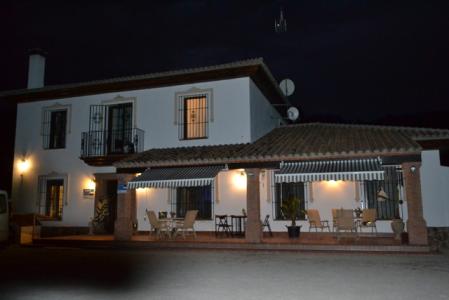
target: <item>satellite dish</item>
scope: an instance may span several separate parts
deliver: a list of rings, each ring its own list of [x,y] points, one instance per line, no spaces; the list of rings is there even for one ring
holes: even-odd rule
[[[292,95],[295,90],[295,86],[292,80],[291,80],[287,78],[282,80],[279,85],[281,90],[285,96],[288,96]]]
[[[296,121],[299,117],[299,110],[295,107],[291,106],[293,107],[290,107],[287,111],[287,115],[289,120],[290,119],[292,121]]]

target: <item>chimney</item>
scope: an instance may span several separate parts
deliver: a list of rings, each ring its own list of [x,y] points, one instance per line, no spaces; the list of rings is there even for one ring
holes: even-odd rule
[[[36,88],[40,88],[44,86],[45,66],[45,62],[46,58],[45,57],[47,53],[40,49],[33,49],[28,51],[29,57],[28,80],[27,88],[30,89]]]

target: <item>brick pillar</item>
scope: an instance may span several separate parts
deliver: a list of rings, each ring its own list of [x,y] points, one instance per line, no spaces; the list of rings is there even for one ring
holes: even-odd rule
[[[424,219],[421,193],[420,172],[421,162],[407,162],[402,164],[403,175],[404,179],[405,194],[407,203],[408,212],[407,229],[409,237],[409,243],[415,245],[427,245],[428,241],[426,221]],[[414,171],[411,170],[414,166]]]
[[[262,235],[260,219],[260,190],[259,179],[260,169],[246,169],[247,179],[247,219],[245,235],[246,241],[250,243],[260,243],[261,241]]]
[[[123,240],[121,241],[131,240],[133,232],[133,216],[136,214],[132,211],[135,209],[136,196],[134,188],[133,190],[127,190],[126,192],[122,192],[118,191],[117,198],[117,218],[115,222],[114,229],[114,234],[115,240]],[[126,184],[135,176],[130,174],[117,174],[118,185]]]

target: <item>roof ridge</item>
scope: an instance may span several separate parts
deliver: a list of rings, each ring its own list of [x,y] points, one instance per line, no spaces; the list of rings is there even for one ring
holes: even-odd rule
[[[329,122],[331,123],[323,122],[308,122],[306,123],[290,124],[281,127],[292,127],[310,125],[326,125],[342,127],[365,128],[385,129],[396,130],[430,130],[449,134],[449,129],[439,128],[424,127],[404,126],[387,125],[371,124],[366,124],[344,123],[337,123]]]

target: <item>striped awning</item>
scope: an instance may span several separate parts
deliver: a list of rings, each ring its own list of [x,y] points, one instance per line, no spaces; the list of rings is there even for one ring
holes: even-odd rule
[[[148,169],[140,175],[128,182],[128,189],[144,188],[148,187],[157,188],[172,188],[181,187],[202,186],[211,185],[215,177],[220,171],[224,169],[224,166],[200,166],[198,167],[168,168]]]
[[[329,180],[345,180],[352,181],[375,180],[384,180],[384,172],[382,166],[382,161],[378,158],[373,158],[371,159],[339,160],[319,161],[291,162],[281,163],[279,171],[275,173],[275,180],[277,183],[284,182],[305,182]]]

